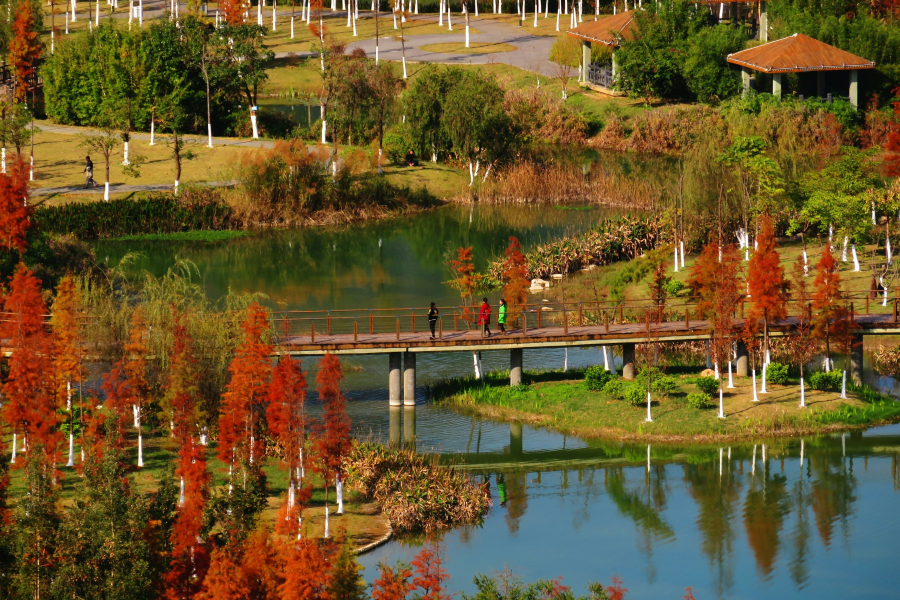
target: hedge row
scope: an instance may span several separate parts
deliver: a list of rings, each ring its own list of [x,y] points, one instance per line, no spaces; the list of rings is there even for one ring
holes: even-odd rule
[[[231,208],[214,193],[204,192],[193,194],[189,192],[178,198],[166,195],[161,195],[138,199],[120,199],[107,202],[72,203],[66,205],[37,208],[33,215],[33,222],[37,229],[47,233],[60,235],[71,234],[80,239],[112,238],[130,235],[157,233],[170,233],[195,230],[220,230],[231,229],[237,226]]]

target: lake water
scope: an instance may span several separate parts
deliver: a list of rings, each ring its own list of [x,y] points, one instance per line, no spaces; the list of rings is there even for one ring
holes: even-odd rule
[[[853,435],[767,442],[764,462],[762,444],[726,447],[651,447],[648,469],[646,446],[588,442],[540,429],[476,420],[426,402],[424,386],[438,378],[471,373],[471,357],[462,352],[418,357],[419,407],[394,414],[414,427],[418,449],[438,452],[480,478],[488,477],[495,505],[482,526],[459,528],[442,537],[451,589],[472,592],[472,575],[510,569],[525,581],[560,576],[580,594],[591,579],[607,584],[612,576],[620,575],[632,598],[680,599],[688,585],[701,598],[898,598],[893,552],[900,547],[900,425]],[[265,293],[272,308],[304,309],[415,306],[456,303],[459,295],[441,282],[449,277],[443,266],[446,254],[461,245],[472,245],[479,267],[502,252],[512,234],[527,246],[588,228],[608,213],[536,207],[450,207],[424,214],[343,228],[275,231],[217,244],[98,242],[98,257],[114,264],[129,250],[146,254],[135,266],[160,275],[179,257],[195,262],[207,293],[218,298],[229,290]],[[387,440],[391,419],[387,406],[387,357],[348,357],[346,385],[356,434]],[[525,368],[558,368],[599,363],[598,349],[525,351]],[[367,580],[374,579],[378,561],[411,560],[418,548],[397,539],[361,558]],[[866,380],[896,397],[896,381],[876,376],[867,367]],[[506,352],[484,352],[486,369],[508,367]],[[315,359],[306,359],[303,366],[315,371]]]

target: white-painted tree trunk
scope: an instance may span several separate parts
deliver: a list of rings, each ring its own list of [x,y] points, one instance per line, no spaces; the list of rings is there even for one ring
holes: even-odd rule
[[[212,134],[211,123],[208,123],[208,146],[209,148],[213,148],[213,139]]]
[[[761,388],[759,393],[764,394],[768,393],[766,385],[767,381],[767,365],[764,361],[762,371],[762,383]]]
[[[277,0],[273,0],[272,11],[272,30],[273,32],[277,30]]]
[[[567,372],[568,370],[568,348],[564,348],[564,359],[563,372]]]
[[[176,179],[174,182],[174,192],[177,196],[178,192],[179,184],[179,180]]]
[[[803,253],[803,262],[804,276],[808,276],[809,274],[809,263],[807,253],[807,252],[804,248]]]
[[[851,254],[854,265],[854,272],[860,272],[860,266],[856,249],[855,244],[851,244]]]
[[[719,370],[717,361],[715,361],[714,364],[714,378],[719,381],[720,377]]]
[[[336,488],[337,504],[338,506],[336,515],[343,515],[343,485],[339,474],[336,477]]]
[[[11,464],[15,464],[17,456],[17,434],[14,430],[13,434],[12,447]]]
[[[0,173],[6,174],[6,148],[2,147],[0,150]]]
[[[34,156],[30,154],[30,170],[29,177],[30,181],[34,181]]]
[[[719,407],[718,418],[723,419],[725,418],[724,410],[723,397],[723,391],[720,385],[719,392]]]
[[[99,27],[100,9],[100,4],[98,1],[96,4],[96,21],[95,25]]]
[[[155,121],[154,121],[151,116],[151,124],[150,141],[149,145],[151,146],[155,145]]]
[[[476,350],[472,352],[473,356],[474,370],[476,380],[482,380],[482,374],[480,370],[480,366]]]
[[[124,148],[123,155],[123,165],[130,165],[129,156],[129,142],[125,141],[123,144]]]
[[[732,362],[730,359],[728,362],[728,384],[727,388],[730,389],[734,389],[735,387],[733,383]]]
[[[872,224],[873,226],[877,224],[876,221],[876,216],[875,205],[873,201],[871,204],[871,214]]]
[[[558,7],[557,15],[556,20],[556,31],[559,32],[560,30],[560,8]]]
[[[604,363],[604,369],[606,372],[610,372],[609,359],[608,350],[607,346],[602,346],[602,350]]]
[[[674,272],[677,273],[678,271],[678,250],[677,245],[674,251]]]
[[[321,141],[324,145],[326,142],[326,121],[324,118],[322,121],[321,137]]]
[[[842,374],[842,384],[840,398],[843,399],[847,399],[846,391],[847,371],[843,369]]]
[[[138,438],[138,461],[137,465],[140,469],[144,467],[142,438],[142,433],[139,429]]]
[[[751,369],[751,373],[753,389],[753,402],[757,402],[759,401],[758,397],[757,390],[756,378],[755,369]]]
[[[74,433],[72,429],[70,429],[69,438],[69,453],[68,458],[67,467],[75,467],[74,458]]]
[[[451,9],[448,0],[447,5],[447,21],[448,29],[452,31],[451,13]]]
[[[109,202],[109,181],[105,181],[104,190],[104,200],[105,202]]]
[[[806,407],[805,398],[805,386],[804,379],[801,375],[800,382],[800,402],[799,407],[804,408]]]
[[[404,80],[408,78],[407,69],[406,59],[404,54],[404,56],[402,56],[402,60],[403,78]]]
[[[848,259],[847,254],[848,244],[849,240],[848,236],[845,236],[843,243],[842,252],[842,256],[841,261],[846,263]]]
[[[294,16],[292,16],[291,19],[291,28],[290,39],[294,39],[295,35],[295,29]]]
[[[251,111],[251,116],[252,133],[253,139],[258,139],[259,135],[258,136],[258,131],[257,118],[256,111]]]
[[[465,46],[466,48],[470,48],[470,28],[468,24],[465,27]]]
[[[439,26],[443,26],[444,4],[444,0],[439,0]]]
[[[71,20],[73,23],[76,19],[76,13],[77,7],[76,0],[71,0]]]
[[[185,484],[183,476],[180,479],[180,489],[179,506],[183,506],[185,501]]]
[[[682,270],[684,270],[685,266],[685,260],[684,243],[682,239],[680,242],[681,266]]]
[[[325,506],[325,521],[324,538],[327,539],[330,537],[329,524],[329,507]]]
[[[648,389],[647,396],[647,401],[646,405],[647,409],[647,413],[646,417],[645,422],[652,422],[653,420],[651,414],[651,393]]]
[[[139,25],[142,29],[143,21],[143,0],[139,0],[139,10],[138,15],[139,21]]]

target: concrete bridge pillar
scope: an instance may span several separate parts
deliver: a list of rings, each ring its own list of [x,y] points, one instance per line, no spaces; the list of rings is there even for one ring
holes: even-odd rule
[[[389,406],[402,406],[401,391],[401,354],[398,352],[392,352],[388,354],[389,362]]]
[[[416,354],[409,352],[404,352],[403,395],[403,404],[407,407],[415,407],[416,397],[415,399],[416,389]]]
[[[401,415],[402,409],[398,406],[391,406],[389,409],[389,441],[391,447],[399,447],[401,440]]]
[[[736,344],[736,352],[737,356],[736,365],[736,375],[740,377],[745,377],[749,376],[749,357],[747,348],[744,342],[739,340]]]
[[[516,386],[522,384],[523,368],[523,348],[514,348],[510,350],[510,386]]]
[[[861,385],[863,377],[863,335],[854,335],[852,340],[850,356],[850,374],[852,382],[857,385]]]
[[[623,379],[628,380],[634,380],[635,376],[635,343],[626,343],[622,345],[622,355],[623,359],[622,374]]]
[[[416,411],[415,406],[406,406],[403,410],[403,432],[404,446],[408,449],[415,450],[416,444]]]

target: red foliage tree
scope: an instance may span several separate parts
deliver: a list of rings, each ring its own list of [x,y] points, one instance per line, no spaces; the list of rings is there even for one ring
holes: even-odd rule
[[[822,255],[816,267],[816,276],[813,283],[812,306],[813,310],[812,329],[813,336],[824,345],[826,357],[830,360],[831,342],[845,346],[852,326],[848,318],[848,310],[844,304],[839,271],[839,267],[827,244],[823,249]]]
[[[401,563],[393,567],[388,566],[383,563],[379,563],[379,576],[372,584],[372,594],[373,600],[406,600],[411,589],[411,581],[412,573],[410,569],[407,565]]]
[[[53,304],[51,316],[54,383],[57,407],[67,413],[70,443],[70,459],[74,460],[74,424],[75,408],[72,401],[72,382],[81,384],[83,372],[81,357],[81,340],[79,324],[81,313],[81,305],[80,296],[71,276],[67,276],[62,279],[57,287],[55,300]]]
[[[218,457],[227,464],[251,464],[259,454],[254,447],[256,443],[255,434],[259,412],[264,404],[272,374],[272,365],[269,358],[273,347],[264,340],[269,328],[268,311],[255,302],[247,310],[242,326],[244,337],[229,367],[231,377],[220,408]]]
[[[892,177],[900,175],[900,100],[893,102],[893,108],[894,118],[891,122],[890,129],[886,146],[885,161],[885,170],[887,175]],[[895,96],[900,96],[900,87],[894,89]]]
[[[624,588],[622,580],[617,576],[611,578],[612,585],[608,586],[606,591],[610,600],[623,600],[628,590]]]
[[[138,432],[139,456],[138,466],[142,466],[142,449],[143,415],[149,391],[149,384],[147,380],[149,347],[149,331],[145,321],[143,308],[138,304],[132,315],[129,331],[129,340],[124,346],[125,356],[123,362],[123,367],[126,377],[126,383],[129,394],[129,401],[133,410]]]
[[[205,448],[199,443],[197,427],[198,413],[195,387],[193,381],[194,359],[183,316],[178,316],[173,330],[174,342],[167,393],[171,399],[173,430],[179,449],[179,459],[176,474],[182,479],[184,492],[170,538],[172,544],[170,570],[166,576],[166,599],[173,600],[191,598],[199,592],[209,563],[206,545],[198,540],[203,526],[203,513],[208,497],[209,475],[206,463]]]
[[[280,600],[332,600],[328,593],[331,577],[330,567],[331,559],[334,553],[332,545],[309,539],[303,539],[290,543],[285,551],[284,582],[278,587]]]
[[[40,444],[52,462],[57,460],[59,436],[52,375],[51,347],[44,323],[46,308],[42,299],[39,280],[27,269],[23,263],[19,263],[9,285],[9,290],[3,302],[7,320],[3,324],[3,335],[13,349],[9,362],[9,374],[2,390],[7,401],[3,404],[3,417],[15,432],[22,432],[25,437],[26,448]]]
[[[26,234],[31,223],[30,219],[32,210],[27,204],[27,176],[23,161],[19,157],[13,164],[8,174],[0,174],[0,248],[7,250],[16,249],[20,252],[24,252],[27,246]]]
[[[528,277],[528,269],[527,262],[521,251],[521,245],[516,237],[512,236],[509,239],[510,243],[505,252],[505,259],[503,267],[503,277],[506,282],[503,289],[504,298],[509,305],[508,314],[508,321],[515,324],[521,311],[521,305],[526,304],[530,281]]]
[[[764,328],[764,347],[768,349],[768,324],[770,320],[776,320],[785,318],[790,283],[785,279],[784,271],[776,248],[772,218],[763,214],[759,219],[760,229],[756,239],[757,247],[749,262],[748,276],[749,290],[752,301],[749,320],[755,323],[762,319]]]
[[[245,22],[244,16],[245,11],[249,8],[243,0],[223,0],[220,6],[224,14],[225,21],[230,25],[239,25]]]
[[[429,541],[423,547],[421,551],[416,555],[411,563],[414,571],[414,575],[412,583],[417,593],[417,597],[423,600],[449,600],[451,596],[443,593],[444,585],[449,578],[447,571],[442,566],[441,549],[439,545]]]
[[[332,354],[325,354],[320,363],[316,379],[318,393],[324,404],[321,422],[318,427],[318,435],[315,441],[315,447],[319,469],[324,478],[327,504],[329,483],[334,475],[340,475],[341,458],[350,450],[351,444],[350,434],[351,422],[346,412],[346,399],[343,395],[340,388],[343,378],[341,363],[337,356]]]
[[[108,416],[113,422],[110,433],[113,445],[120,448],[124,446],[127,418],[130,406],[131,395],[126,382],[125,374],[121,366],[121,361],[118,361],[109,373],[104,374],[102,388],[105,398],[104,406],[107,410]],[[93,445],[92,440],[87,441]]]
[[[269,432],[282,448],[283,464],[287,467],[289,475],[289,484],[287,513],[285,519],[293,522],[298,491],[300,486],[298,471],[301,467],[301,460],[305,439],[306,417],[304,408],[307,390],[307,384],[299,362],[285,355],[275,367],[267,396],[268,405],[267,412]]]
[[[453,277],[450,283],[454,287],[460,292],[465,307],[462,316],[463,320],[469,322],[473,317],[471,310],[471,306],[477,285],[473,261],[472,246],[465,248],[461,247],[457,249],[457,258],[449,260],[447,265]]]
[[[41,55],[41,44],[35,22],[31,2],[20,2],[16,9],[15,19],[12,28],[13,37],[10,42],[9,51],[11,62],[15,70],[16,80],[15,97],[18,102],[26,102],[29,86],[28,81],[35,75],[35,64]]]
[[[213,549],[211,554],[209,568],[203,582],[203,591],[197,596],[198,600],[243,600],[251,597],[249,587],[243,576],[240,556],[235,555],[234,549],[227,547]]]

